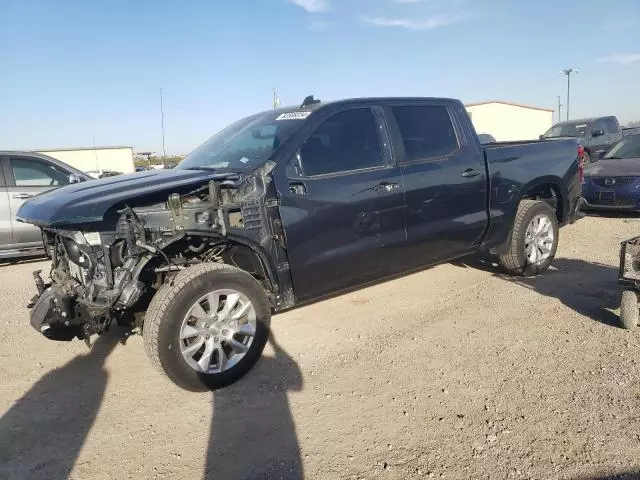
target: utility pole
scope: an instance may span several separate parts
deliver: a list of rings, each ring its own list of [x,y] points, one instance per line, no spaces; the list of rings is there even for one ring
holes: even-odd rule
[[[165,142],[164,123],[163,102],[163,90],[164,89],[160,88],[160,101],[161,123],[162,142],[163,156],[163,167],[167,168],[166,167],[166,159]]]
[[[280,105],[280,99],[277,93],[275,87],[273,90],[273,108],[275,109],[279,107]]]
[[[570,85],[571,74],[576,74],[580,73],[576,69],[572,68],[565,68],[567,69],[563,69],[560,73],[567,76],[567,99],[566,103],[567,121],[569,120],[570,116]]]
[[[557,96],[558,102],[558,116],[557,121],[560,122],[562,121],[562,117],[561,110],[563,105],[561,103],[561,96]]]

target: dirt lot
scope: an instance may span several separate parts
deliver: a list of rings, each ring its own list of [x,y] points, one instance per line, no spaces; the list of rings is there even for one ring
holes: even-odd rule
[[[537,279],[506,279],[489,263],[477,260],[445,265],[275,317],[273,323],[274,338],[257,368],[238,384],[214,394],[190,394],[175,388],[151,368],[139,337],[132,337],[124,347],[115,336],[103,337],[90,352],[82,342],[54,343],[43,338],[29,327],[25,305],[33,292],[30,272],[47,264],[36,262],[0,266],[0,479],[94,479],[153,478],[164,479],[307,478],[330,479],[481,478],[592,479],[627,473],[624,478],[640,478],[640,434],[640,334],[617,328],[618,287],[616,283],[619,241],[640,234],[640,219],[589,218],[562,230],[560,247],[553,271]]]

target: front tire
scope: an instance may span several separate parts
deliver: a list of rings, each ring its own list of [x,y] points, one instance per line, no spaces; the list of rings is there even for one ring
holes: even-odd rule
[[[639,316],[638,296],[636,291],[628,289],[623,291],[621,300],[620,315],[620,319],[623,327],[628,330],[635,329],[638,324]]]
[[[558,222],[553,209],[545,201],[531,200],[522,200],[519,205],[510,235],[509,252],[500,256],[500,263],[509,274],[528,277],[537,275],[543,272],[549,267],[555,256],[558,244],[559,234]]]
[[[143,335],[146,352],[155,367],[177,385],[189,391],[215,390],[235,382],[245,375],[259,360],[269,336],[271,308],[263,287],[248,273],[225,264],[208,263],[190,267],[179,273],[171,283],[163,286],[154,297],[146,313],[143,328]]]

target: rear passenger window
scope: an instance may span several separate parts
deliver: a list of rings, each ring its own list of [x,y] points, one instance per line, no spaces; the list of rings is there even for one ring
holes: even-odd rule
[[[384,166],[383,154],[378,133],[378,126],[372,111],[368,108],[361,108],[338,113],[327,119],[312,135],[303,145],[300,152],[304,173],[308,176],[312,176],[351,171],[380,166]]]
[[[432,157],[443,156],[450,154],[457,150],[459,146],[453,123],[446,107],[442,106],[400,106],[392,108],[400,133],[406,155],[404,162],[409,162]]]
[[[619,133],[620,129],[618,124],[615,120],[611,118],[607,118],[606,120],[605,118],[606,132],[609,133]]]

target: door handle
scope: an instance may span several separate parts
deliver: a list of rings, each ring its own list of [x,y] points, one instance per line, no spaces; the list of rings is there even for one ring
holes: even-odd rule
[[[297,183],[290,183],[289,186],[289,190],[291,194],[298,195],[306,195],[307,191],[305,186],[303,183],[299,183],[295,182]]]
[[[391,192],[396,190],[399,189],[399,183],[382,182],[375,187],[374,186],[374,190],[377,191]]]
[[[461,174],[462,177],[467,178],[475,177],[476,176],[481,175],[481,171],[479,170],[469,168],[469,169],[464,170]]]
[[[17,193],[12,195],[12,198],[19,199],[27,199],[33,197],[33,194],[25,193]]]

